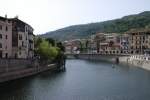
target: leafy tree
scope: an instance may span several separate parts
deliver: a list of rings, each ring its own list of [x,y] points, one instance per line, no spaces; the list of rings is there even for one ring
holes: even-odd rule
[[[65,52],[65,48],[61,42],[58,42],[57,45],[58,49],[59,47],[61,51],[64,52]]]
[[[51,38],[46,38],[46,41],[50,42],[48,43],[51,44],[53,46],[55,46],[55,40]]]
[[[49,55],[52,60],[54,60],[58,55],[60,51],[61,50],[57,47],[50,47],[49,50],[50,55],[49,53]]]
[[[50,46],[48,42],[44,40],[41,40],[43,41],[39,44],[38,49],[38,53],[42,59],[51,59],[50,54]]]
[[[39,46],[39,45],[42,41],[42,38],[38,37],[35,37],[34,40],[34,44],[35,48]]]
[[[37,50],[37,54],[41,57],[42,60],[49,60],[47,59],[51,60],[55,59],[59,52],[59,48],[57,47],[55,47],[50,44],[49,43],[49,42],[43,39],[41,43],[39,45]]]

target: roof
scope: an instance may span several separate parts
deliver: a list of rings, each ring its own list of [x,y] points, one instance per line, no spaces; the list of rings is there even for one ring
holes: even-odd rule
[[[3,21],[7,20],[7,18],[3,17],[0,16],[0,20]]]
[[[34,30],[32,26],[31,28],[31,25],[30,25],[25,22],[21,20],[16,17],[17,18],[9,18],[0,16],[0,21],[4,21],[9,20],[7,21],[17,22],[19,24],[17,25],[21,27],[21,26],[25,27],[23,26],[27,25],[33,30]],[[31,32],[28,33],[30,34],[35,35]]]
[[[17,21],[22,23],[26,25],[27,25],[33,29],[31,26],[32,25],[30,25],[23,21],[17,18],[9,18],[10,21]]]

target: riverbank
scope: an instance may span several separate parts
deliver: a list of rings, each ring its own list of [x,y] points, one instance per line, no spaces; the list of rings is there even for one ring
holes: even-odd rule
[[[100,54],[78,54],[76,55],[72,55],[74,56],[69,55],[70,58],[75,58],[79,59],[92,60],[102,61],[106,61],[114,63],[119,63],[128,64],[132,66],[138,67],[148,70],[150,70],[150,60],[146,58],[147,59],[132,59],[132,56],[134,55],[110,55],[102,54],[104,55]]]
[[[33,75],[49,70],[54,70],[58,67],[57,66],[56,64],[45,64],[41,65],[38,61],[34,60],[36,61],[31,60],[21,59],[0,59],[0,83],[8,81],[17,79],[30,76]]]
[[[150,70],[150,56],[148,55],[132,55],[132,57],[131,55],[129,59],[128,57],[128,62],[131,66],[132,65],[148,70]]]

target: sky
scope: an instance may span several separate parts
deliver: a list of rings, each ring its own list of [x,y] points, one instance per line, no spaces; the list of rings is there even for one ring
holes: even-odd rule
[[[17,16],[23,21],[31,25],[34,29],[34,34],[42,34],[47,32],[52,31],[65,27],[72,25],[81,24],[91,23],[95,22],[99,22],[113,19],[120,18],[127,15],[133,14],[137,14],[144,11],[150,11],[150,0],[0,0],[0,16],[4,17],[7,13],[7,17],[10,18]]]

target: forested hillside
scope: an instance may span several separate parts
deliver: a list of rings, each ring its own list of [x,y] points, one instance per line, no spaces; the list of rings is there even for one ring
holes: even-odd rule
[[[123,17],[119,19],[112,20],[101,22],[86,24],[81,25],[77,25],[71,26],[54,31],[45,33],[46,34],[40,35],[42,37],[49,38],[49,37],[60,40],[65,40],[79,38],[85,38],[89,36],[90,35],[100,32],[104,32],[113,33],[111,32],[121,33],[125,32],[131,29],[146,28],[146,27],[148,28],[149,27],[150,29],[150,11],[147,11],[143,12],[139,14],[131,15]]]

